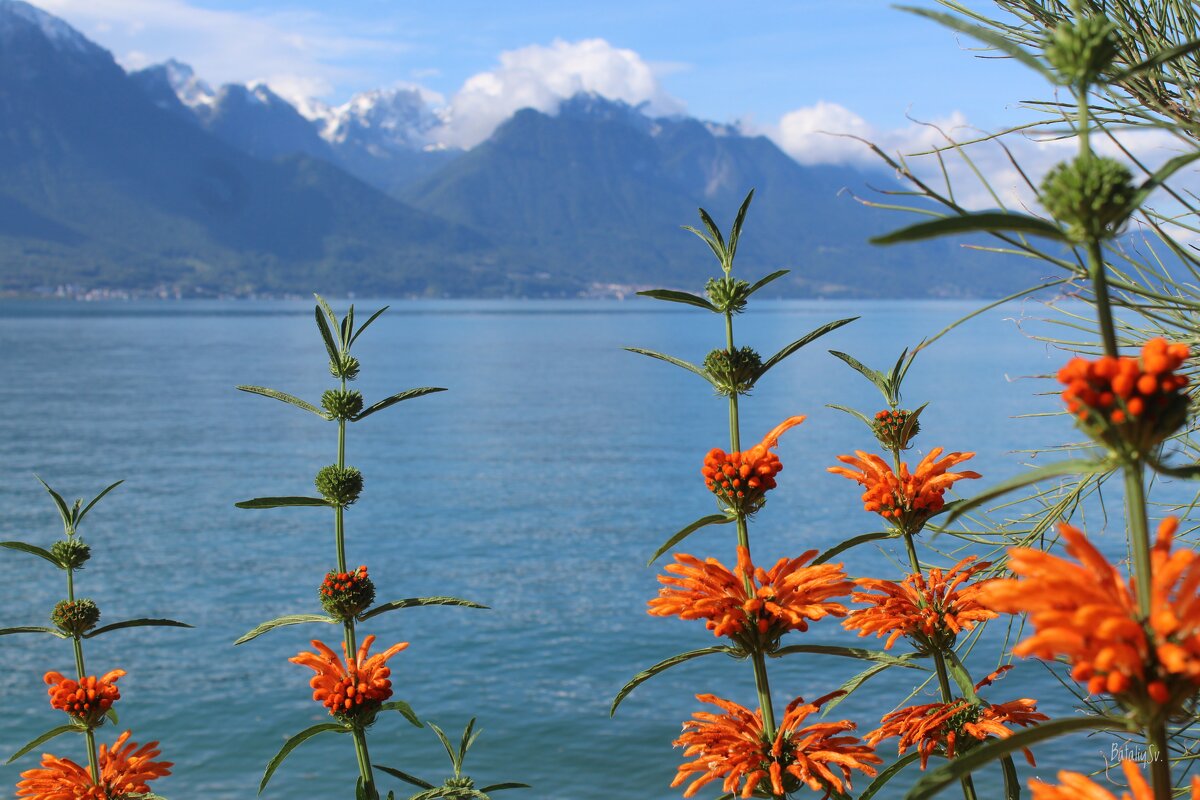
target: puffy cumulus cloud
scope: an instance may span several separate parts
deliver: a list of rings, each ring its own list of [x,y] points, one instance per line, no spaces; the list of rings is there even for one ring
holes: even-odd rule
[[[444,112],[445,126],[438,134],[445,143],[469,148],[487,138],[498,125],[522,107],[554,114],[562,100],[582,92],[589,92],[634,105],[643,105],[649,114],[664,115],[683,112],[685,105],[663,91],[656,70],[634,51],[615,47],[603,39],[588,39],[575,42],[557,40],[548,46],[533,45],[501,53],[497,68],[471,76],[453,97]]]
[[[894,129],[878,129],[855,112],[837,103],[820,101],[814,105],[794,110],[784,115],[776,125],[764,131],[786,152],[803,165],[832,164],[866,165],[878,162],[876,158],[859,138],[872,142],[888,152],[913,152],[934,147],[945,141],[938,130],[957,130],[966,125],[966,119],[958,112],[934,121],[932,125],[913,123]]]

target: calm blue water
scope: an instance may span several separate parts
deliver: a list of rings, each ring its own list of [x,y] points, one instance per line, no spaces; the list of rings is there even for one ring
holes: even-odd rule
[[[400,405],[349,429],[348,461],[365,472],[365,495],[347,514],[349,561],[368,564],[382,599],[449,593],[486,603],[492,610],[426,608],[390,613],[366,624],[384,642],[412,642],[392,663],[397,697],[449,730],[478,715],[484,732],[467,764],[482,783],[518,779],[536,787],[507,797],[537,799],[666,798],[679,754],[669,746],[702,691],[754,702],[749,665],[717,656],[687,664],[639,688],[611,721],[606,713],[613,693],[635,672],[673,653],[717,643],[700,625],[648,617],[644,604],[658,586],[644,560],[670,533],[715,508],[697,473],[705,450],[726,444],[726,406],[695,375],[620,350],[625,344],[657,349],[697,361],[723,337],[719,318],[644,300],[623,302],[401,302],[356,345],[367,402],[408,387],[439,384],[451,391]],[[267,385],[314,400],[331,384],[309,303],[58,304],[0,303],[0,536],[49,545],[62,530],[34,471],[71,497],[91,494],[120,477],[127,482],[94,510],[83,528],[95,555],[79,578],[79,593],[97,599],[107,620],[169,615],[197,628],[124,630],[86,643],[90,672],[123,666],[121,716],[139,740],[160,739],[176,773],[154,787],[171,798],[251,799],[266,762],[287,736],[328,717],[310,698],[309,670],[286,662],[316,634],[336,642],[335,628],[289,627],[234,649],[233,640],[259,622],[286,613],[317,612],[316,587],[333,562],[331,513],[319,510],[241,511],[234,501],[266,494],[310,494],[312,475],[336,456],[336,427],[283,404],[234,391],[238,383]],[[855,484],[824,472],[836,454],[871,446],[865,427],[825,403],[877,408],[876,391],[824,351],[835,347],[881,367],[908,345],[973,309],[964,303],[760,302],[737,322],[739,344],[754,344],[766,355],[829,319],[864,316],[774,369],[743,404],[743,440],[754,441],[787,415],[810,415],[778,448],[786,471],[752,531],[760,563],[879,528],[860,507]],[[1043,382],[1019,378],[1054,370],[1063,357],[1024,337],[1011,318],[1040,308],[1012,306],[975,320],[927,351],[908,379],[907,405],[930,401],[918,446],[978,450],[973,467],[995,481],[1017,471],[1017,449],[1076,438],[1061,419],[1013,419],[1018,414],[1057,409]],[[48,706],[41,674],[71,668],[70,647],[55,638],[0,638],[0,754],[62,721]],[[306,743],[281,767],[265,798],[349,798],[355,767],[348,738]],[[0,553],[0,626],[40,624],[64,592],[59,573],[37,558]],[[395,718],[371,730],[372,759],[440,782],[448,766],[433,736]],[[793,658],[771,664],[777,700],[824,695],[852,673],[857,665],[829,658]],[[841,707],[867,730],[912,688],[911,675],[892,670]],[[998,701],[1034,694],[1052,715],[1068,713],[1070,698],[1042,668],[1029,664],[988,695]],[[1060,743],[1040,754],[1043,775],[1063,766],[1099,768],[1109,741]],[[732,561],[733,529],[714,526],[688,540],[686,551]],[[886,553],[865,547],[847,560],[851,574],[896,574]],[[848,642],[836,624],[818,624],[807,642]],[[0,783],[10,785],[36,758],[0,769]],[[56,748],[79,759],[78,742],[63,738]]]

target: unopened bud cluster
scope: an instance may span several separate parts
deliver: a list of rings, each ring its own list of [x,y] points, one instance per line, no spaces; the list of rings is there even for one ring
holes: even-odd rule
[[[319,598],[323,607],[329,615],[346,623],[371,606],[375,598],[375,587],[368,575],[368,568],[364,565],[351,572],[343,572],[331,571],[327,573],[319,590]]]
[[[363,398],[361,392],[354,390],[331,389],[324,392],[321,399],[322,407],[330,418],[334,420],[352,420],[363,410]]]
[[[1042,203],[1057,220],[1067,225],[1070,237],[1076,241],[1100,240],[1115,234],[1133,211],[1135,191],[1132,175],[1128,168],[1114,159],[1092,155],[1081,155],[1072,160],[1058,164],[1047,173],[1041,185]]]
[[[332,375],[337,378],[345,380],[354,380],[358,375],[360,368],[360,362],[354,357],[347,354],[340,354],[337,358],[331,359],[329,367]]]
[[[99,620],[101,615],[99,608],[91,599],[81,598],[73,601],[63,600],[56,604],[51,615],[51,620],[53,624],[66,634],[73,636],[81,636],[95,627]]]
[[[64,569],[80,569],[90,557],[90,546],[80,539],[74,537],[58,541],[51,545],[50,553]]]
[[[711,303],[722,313],[739,313],[745,309],[749,292],[749,283],[727,275],[721,278],[710,278],[706,284],[706,293]]]
[[[1093,85],[1104,72],[1108,71],[1118,53],[1120,44],[1115,25],[1102,16],[1083,16],[1070,23],[1062,24],[1051,33],[1044,47],[1045,56],[1064,83],[1075,86]]]
[[[319,493],[332,505],[343,508],[354,503],[360,495],[363,487],[363,478],[361,472],[353,467],[339,467],[335,465],[329,465],[319,471],[314,482]]]
[[[879,442],[888,450],[903,450],[908,448],[912,440],[920,432],[920,426],[912,411],[891,409],[878,412],[872,424],[872,428]]]
[[[743,347],[731,351],[722,349],[714,350],[707,355],[704,362],[704,369],[719,394],[726,396],[749,394],[762,369],[762,360],[758,353],[750,347]]]

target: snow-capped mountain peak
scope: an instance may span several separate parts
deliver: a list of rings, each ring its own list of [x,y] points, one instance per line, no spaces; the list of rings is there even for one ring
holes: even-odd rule
[[[216,101],[216,94],[208,83],[197,77],[191,67],[174,59],[171,59],[160,65],[170,86],[182,103],[186,106],[193,109],[203,106],[210,106]]]
[[[424,93],[414,88],[392,88],[363,92],[352,97],[348,102],[332,108],[328,106],[299,110],[319,125],[322,137],[334,145],[351,143],[370,148],[399,149],[420,149],[429,144],[429,134],[443,122],[433,109]]]

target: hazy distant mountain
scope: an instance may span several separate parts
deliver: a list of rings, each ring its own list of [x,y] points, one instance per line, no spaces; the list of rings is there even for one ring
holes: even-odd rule
[[[787,266],[795,273],[772,288],[793,295],[903,296],[993,294],[1030,283],[1035,267],[1008,264],[1004,269],[946,242],[886,250],[864,244],[869,234],[901,224],[899,217],[866,210],[838,190],[864,184],[866,177],[845,168],[800,166],[766,139],[690,119],[650,119],[634,108],[589,95],[565,102],[557,115],[521,110],[479,146],[465,153],[436,148],[439,119],[414,90],[362,94],[343,106],[295,108],[264,86],[225,86],[216,91],[177,61],[127,75],[109,54],[57,19],[17,0],[0,0],[0,291],[30,291],[68,284],[84,288],[178,289],[188,293],[327,292],[454,295],[573,295],[602,284],[700,286],[713,271],[703,245],[679,231],[703,204],[725,225],[748,187],[759,188],[738,259],[749,275]]]

